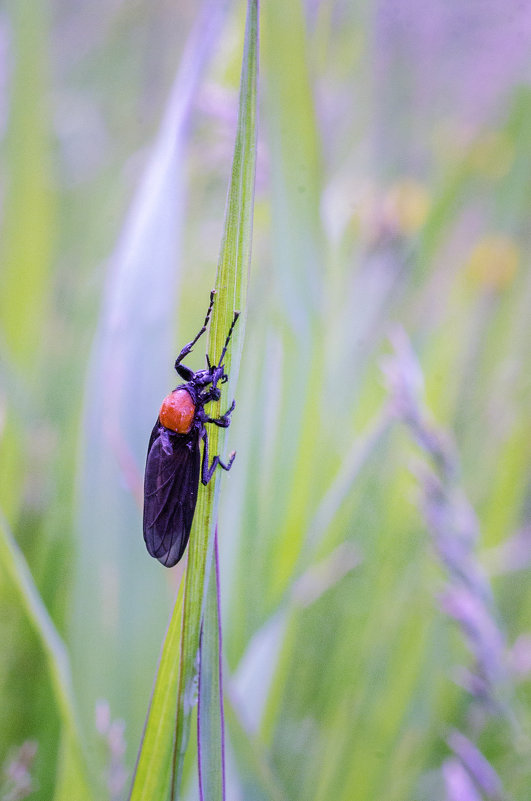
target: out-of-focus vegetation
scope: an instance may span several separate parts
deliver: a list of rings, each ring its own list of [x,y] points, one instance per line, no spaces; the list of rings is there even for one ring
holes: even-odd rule
[[[519,2],[294,2],[268,1],[261,10],[260,121],[254,239],[246,340],[228,444],[239,452],[233,471],[222,479],[219,532],[226,703],[227,798],[320,801],[462,801],[530,798],[531,524],[529,517],[531,437],[529,214],[531,199],[531,12]],[[220,18],[210,31],[193,2],[10,0],[0,10],[1,258],[0,287],[0,650],[2,799],[31,790],[35,799],[126,798],[161,646],[182,568],[166,571],[146,554],[141,535],[141,479],[147,441],[162,397],[175,382],[172,359],[201,323],[215,274],[235,132],[245,7],[213,3]],[[188,799],[197,798],[193,741],[183,770]],[[203,367],[201,347],[189,364]]]

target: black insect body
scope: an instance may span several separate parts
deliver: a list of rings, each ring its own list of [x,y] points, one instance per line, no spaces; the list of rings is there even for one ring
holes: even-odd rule
[[[230,470],[236,454],[232,452],[226,465],[217,454],[209,465],[208,435],[205,423],[212,423],[223,428],[230,426],[230,416],[235,406],[234,400],[225,414],[218,418],[209,418],[204,408],[207,403],[219,400],[221,392],[217,384],[226,382],[228,377],[224,370],[223,361],[239,312],[235,312],[218,364],[211,364],[207,354],[207,369],[195,372],[181,363],[207,328],[214,301],[215,291],[211,291],[210,302],[203,326],[195,338],[182,349],[175,363],[176,371],[186,382],[175,389],[163,402],[149,441],[144,482],[144,508],[143,523],[144,539],[149,553],[167,567],[173,567],[181,558],[188,542],[197,499],[199,480],[206,486],[218,465],[225,470]],[[203,440],[203,456],[201,464],[200,444]]]

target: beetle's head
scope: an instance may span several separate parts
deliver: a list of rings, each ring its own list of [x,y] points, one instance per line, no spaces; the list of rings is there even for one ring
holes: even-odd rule
[[[203,369],[193,374],[192,381],[195,386],[199,388],[205,387],[213,381],[212,371],[209,369]]]
[[[195,372],[190,368],[182,364],[176,364],[175,368],[179,376],[189,383],[198,388],[201,388],[206,386],[213,381],[214,371],[219,369],[217,368],[212,368],[200,370]]]

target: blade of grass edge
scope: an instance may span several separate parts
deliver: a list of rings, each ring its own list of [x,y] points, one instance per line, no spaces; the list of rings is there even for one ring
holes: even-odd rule
[[[64,791],[61,797],[68,798],[67,792],[75,793],[75,797],[81,801],[92,799],[88,769],[86,765],[74,704],[70,666],[66,647],[53,622],[35,584],[27,563],[12,534],[2,513],[0,513],[0,563],[9,577],[30,622],[46,654],[49,674],[62,724],[61,753],[63,758],[60,773],[68,776],[68,783],[63,785]]]
[[[214,542],[214,569],[210,572],[204,618],[201,630],[198,699],[198,719],[197,724],[199,792],[200,801],[207,799],[225,799],[224,725],[222,662],[221,660],[222,646],[219,571],[218,540],[216,527]]]
[[[179,662],[176,657],[180,644],[184,591],[184,581],[181,582],[161,653],[156,678],[133,778],[129,801],[151,801],[166,798],[170,786],[172,750],[175,722],[175,715],[179,669]]]
[[[208,352],[214,361],[219,357],[235,310],[241,311],[241,315],[225,359],[226,371],[229,375],[228,387],[230,399],[236,385],[243,341],[251,248],[256,152],[257,87],[258,65],[258,0],[248,0],[236,139],[225,215],[224,234],[221,247],[215,287],[217,292],[208,338]],[[184,757],[189,738],[192,710],[195,704],[199,639],[213,550],[213,531],[216,519],[219,494],[219,470],[208,485],[200,491],[194,524],[190,541],[186,579],[181,648],[181,661],[173,770],[172,801],[178,798]],[[223,453],[225,430],[214,426],[209,436],[211,454]],[[218,416],[222,401],[212,405],[211,416]]]

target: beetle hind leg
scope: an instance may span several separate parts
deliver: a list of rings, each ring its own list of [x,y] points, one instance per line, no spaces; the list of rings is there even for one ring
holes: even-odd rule
[[[202,437],[204,444],[201,482],[206,486],[210,481],[217,467],[220,466],[224,471],[230,471],[236,455],[236,451],[232,451],[227,464],[223,463],[218,454],[214,457],[210,466],[209,465],[208,435],[205,429]]]

